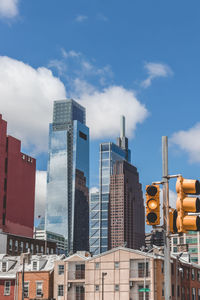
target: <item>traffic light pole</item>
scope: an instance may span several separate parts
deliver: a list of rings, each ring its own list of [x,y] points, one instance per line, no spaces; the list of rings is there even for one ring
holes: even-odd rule
[[[162,158],[163,180],[163,208],[164,230],[164,273],[165,295],[165,300],[171,300],[171,274],[170,253],[170,236],[169,209],[169,193],[168,172],[168,140],[167,136],[163,136],[162,139]]]

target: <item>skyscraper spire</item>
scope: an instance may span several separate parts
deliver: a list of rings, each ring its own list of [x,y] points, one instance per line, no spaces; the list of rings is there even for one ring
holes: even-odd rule
[[[128,139],[125,135],[125,116],[123,115],[121,115],[120,122],[120,137],[117,138],[117,140],[116,144],[126,152],[126,159],[129,163],[131,160],[131,153],[129,149],[128,148]]]

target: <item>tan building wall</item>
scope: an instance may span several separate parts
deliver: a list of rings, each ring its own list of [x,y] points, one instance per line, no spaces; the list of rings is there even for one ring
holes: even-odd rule
[[[104,277],[104,300],[139,300],[143,298],[143,293],[139,292],[139,288],[144,288],[144,268],[145,256],[142,252],[129,249],[122,248],[120,249],[114,249],[109,251],[94,258],[90,258],[82,257],[76,254],[60,262],[55,262],[54,277],[54,298],[61,300],[74,300],[78,299],[83,300],[102,300],[102,273],[107,273]],[[152,255],[147,255],[146,260],[148,264],[148,269],[146,269],[146,284],[151,291],[147,294],[146,300],[160,300],[163,298],[159,298],[154,294],[160,292],[161,288],[154,290],[155,282],[155,276],[153,266],[154,261]],[[63,285],[63,289],[64,291],[63,296],[58,296],[58,285]],[[64,265],[64,274],[59,275],[59,265]],[[85,266],[85,271],[79,271],[81,264]],[[75,266],[79,265],[78,268]]]

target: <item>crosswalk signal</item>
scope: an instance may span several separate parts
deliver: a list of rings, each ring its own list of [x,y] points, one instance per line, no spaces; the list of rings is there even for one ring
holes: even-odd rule
[[[198,197],[189,197],[188,194],[195,195],[196,195],[200,194],[200,182],[197,180],[184,179],[182,176],[178,176],[176,184],[177,198],[176,206],[177,214],[176,225],[178,233],[179,232],[196,231],[200,231],[200,218],[199,216],[189,215],[189,213],[199,213],[200,211],[200,201]]]
[[[146,221],[147,225],[152,225],[152,226],[161,224],[160,223],[160,189],[159,185],[147,185],[146,188]]]

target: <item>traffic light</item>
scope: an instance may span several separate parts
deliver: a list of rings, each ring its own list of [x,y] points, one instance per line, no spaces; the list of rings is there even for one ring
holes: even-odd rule
[[[196,231],[200,231],[200,218],[199,216],[189,215],[189,213],[196,213],[200,212],[200,201],[198,197],[189,197],[188,194],[195,195],[196,195],[200,194],[200,184],[198,180],[193,180],[185,179],[181,176],[179,176],[176,183],[177,199],[176,205],[177,215],[176,223],[177,231],[179,232]]]
[[[177,210],[172,208],[170,208],[169,211],[169,222],[170,232],[173,233],[177,233],[177,227],[176,223],[177,219]]]
[[[147,185],[146,188],[146,221],[147,225],[159,225],[160,223],[160,189],[159,185]]]

